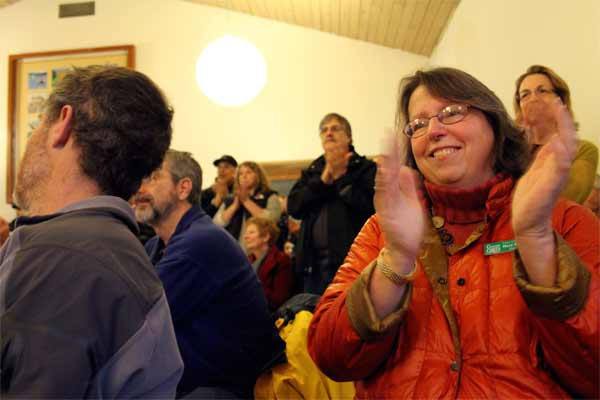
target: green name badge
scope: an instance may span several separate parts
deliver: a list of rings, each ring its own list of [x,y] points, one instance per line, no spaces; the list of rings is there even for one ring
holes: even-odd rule
[[[484,253],[486,256],[516,251],[517,247],[515,240],[508,240],[506,241],[497,242],[489,243],[485,244],[484,249]]]

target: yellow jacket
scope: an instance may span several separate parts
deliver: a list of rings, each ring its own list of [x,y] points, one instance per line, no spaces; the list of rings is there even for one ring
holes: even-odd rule
[[[254,392],[256,400],[267,399],[311,399],[354,399],[355,390],[353,382],[336,382],[326,377],[315,365],[308,353],[307,346],[307,335],[308,327],[313,315],[308,311],[300,311],[295,315],[295,319],[281,329],[280,336],[286,343],[286,353],[288,362],[277,366],[261,375],[255,385]]]

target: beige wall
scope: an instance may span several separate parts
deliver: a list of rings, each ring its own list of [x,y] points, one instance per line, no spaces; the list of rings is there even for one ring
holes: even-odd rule
[[[448,28],[429,61],[431,66],[452,66],[465,70],[481,80],[498,94],[512,114],[512,97],[516,78],[532,64],[541,64],[552,68],[567,81],[571,90],[575,115],[580,124],[579,135],[599,145],[600,125],[600,0],[462,0],[456,11]]]
[[[580,135],[599,144],[600,122],[597,101],[600,83],[600,0],[462,0],[443,38],[431,59],[306,29],[207,7],[180,0],[97,0],[95,17],[57,19],[57,8],[61,0],[22,0],[0,10],[0,126],[7,127],[7,54],[121,44],[135,44],[137,51],[137,68],[151,77],[163,88],[176,109],[173,148],[191,151],[204,167],[207,183],[215,177],[210,161],[227,151],[240,160],[253,159],[259,161],[314,158],[320,151],[315,125],[321,116],[331,110],[347,115],[353,126],[357,151],[374,155],[379,149],[379,138],[384,128],[393,125],[395,94],[399,78],[424,65],[447,65],[464,69],[483,81],[496,92],[510,109],[514,79],[532,63],[541,63],[552,67],[567,80],[572,89],[576,116],[581,125]],[[269,78],[265,90],[253,103],[239,109],[224,109],[209,102],[197,88],[194,76],[196,57],[209,42],[227,33],[242,36],[253,42],[264,53],[269,69]],[[5,194],[6,134],[0,136],[0,216],[12,218],[12,211],[4,203]]]
[[[22,0],[0,10],[0,126],[6,127],[7,54],[122,44],[135,44],[137,52],[137,69],[147,74],[163,88],[175,108],[173,148],[191,151],[205,169],[205,181],[210,182],[215,177],[211,161],[224,153],[231,153],[240,161],[251,159],[259,161],[288,160],[314,158],[320,151],[317,129],[318,120],[327,112],[336,111],[348,117],[353,127],[355,144],[359,153],[374,154],[379,150],[379,138],[385,127],[393,125],[395,92],[400,77],[427,63],[424,57],[319,32],[177,0],[96,0],[96,16],[64,19],[57,19],[59,0]],[[196,60],[202,49],[211,41],[227,33],[241,36],[251,41],[264,53],[268,66],[268,81],[264,90],[254,102],[239,109],[226,109],[209,102],[199,90],[194,77]],[[5,194],[6,134],[0,136],[0,216],[11,219],[12,211],[4,203]]]

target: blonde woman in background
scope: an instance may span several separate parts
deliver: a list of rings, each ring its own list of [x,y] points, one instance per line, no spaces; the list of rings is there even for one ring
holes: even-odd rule
[[[552,103],[558,97],[566,107],[573,120],[574,116],[571,104],[571,97],[569,88],[566,82],[551,69],[540,65],[532,65],[517,79],[513,104],[517,122],[525,130],[529,142],[532,147],[532,154],[536,153],[542,146],[548,142],[556,130],[557,123],[552,112]],[[579,140],[577,151],[571,167],[567,184],[561,195],[580,204],[584,203],[591,191],[593,186],[598,162],[598,148],[591,142],[584,140]]]
[[[213,219],[216,224],[224,227],[236,239],[244,246],[241,234],[245,230],[246,220],[251,217],[260,217],[268,219],[274,222],[278,221],[281,215],[281,206],[276,192],[271,190],[268,179],[264,171],[256,162],[250,161],[245,161],[239,165],[236,175],[234,190],[233,194],[228,196],[218,210]]]

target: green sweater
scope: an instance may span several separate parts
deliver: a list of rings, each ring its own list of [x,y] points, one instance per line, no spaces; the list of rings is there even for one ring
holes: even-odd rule
[[[580,140],[579,143],[577,153],[571,167],[567,185],[560,196],[564,197],[581,204],[587,199],[593,187],[596,171],[598,164],[598,148],[591,142],[584,140]]]

